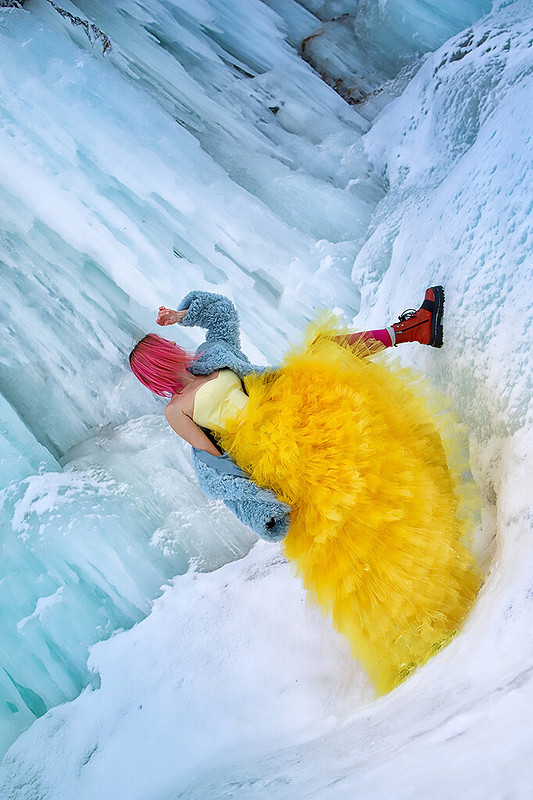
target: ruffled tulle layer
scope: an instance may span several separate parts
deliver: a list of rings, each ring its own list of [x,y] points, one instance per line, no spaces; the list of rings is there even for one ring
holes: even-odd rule
[[[385,353],[370,354],[368,345],[361,344],[356,351],[332,340],[325,323],[309,331],[305,346],[290,352],[280,370],[248,379],[249,404],[244,415],[228,423],[222,444],[259,485],[271,488],[293,508],[290,529],[284,544],[286,557],[293,562],[309,593],[332,618],[336,628],[350,639],[355,657],[361,661],[379,693],[389,691],[455,636],[477,594],[481,578],[467,542],[476,520],[477,504],[475,488],[469,474],[464,438],[448,402],[432,393],[419,376],[394,364]]]

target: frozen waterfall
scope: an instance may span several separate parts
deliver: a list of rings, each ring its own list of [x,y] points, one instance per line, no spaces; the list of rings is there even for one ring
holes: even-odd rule
[[[0,356],[0,735],[2,800],[109,800],[357,798],[527,798],[533,779],[533,638],[531,627],[532,324],[533,12],[524,0],[79,0],[30,0],[0,10],[0,269],[2,341]],[[196,484],[187,447],[167,428],[161,403],[139,385],[126,366],[132,342],[155,327],[157,305],[173,306],[193,287],[227,294],[240,310],[244,349],[255,363],[276,363],[319,309],[329,308],[357,327],[380,327],[414,304],[432,282],[446,285],[446,346],[437,353],[414,346],[398,353],[453,399],[468,431],[474,472],[483,500],[483,523],[476,545],[488,579],[461,636],[398,689],[377,701],[347,646],[317,609],[310,605],[277,546],[261,543],[221,505],[206,500]],[[112,42],[108,50],[83,27],[72,19],[91,23]],[[202,332],[184,328],[176,333],[187,347],[198,344]]]

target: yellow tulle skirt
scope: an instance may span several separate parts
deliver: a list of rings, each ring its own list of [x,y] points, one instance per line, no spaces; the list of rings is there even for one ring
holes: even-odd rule
[[[418,375],[401,367],[385,352],[374,352],[364,343],[355,349],[333,341],[328,322],[311,327],[304,345],[290,352],[279,370],[247,378],[249,403],[244,413],[229,421],[220,443],[259,485],[273,489],[279,498],[292,506],[291,525],[284,543],[285,553],[311,595],[350,641],[355,657],[361,662],[379,693],[390,691],[456,635],[478,592],[482,577],[469,548],[469,539],[477,519],[478,500],[468,466],[464,437],[449,403],[429,389]]]

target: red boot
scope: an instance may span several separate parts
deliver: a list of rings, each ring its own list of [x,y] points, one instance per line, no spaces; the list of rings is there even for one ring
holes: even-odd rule
[[[399,321],[387,329],[390,333],[391,327],[394,334],[391,338],[394,345],[406,342],[416,342],[438,348],[442,347],[443,341],[443,331],[442,322],[444,302],[444,290],[442,286],[435,286],[426,290],[424,303],[417,311],[411,309],[400,314]]]

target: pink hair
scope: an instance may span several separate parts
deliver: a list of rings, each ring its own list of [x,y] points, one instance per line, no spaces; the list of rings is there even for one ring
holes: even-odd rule
[[[175,343],[155,334],[148,334],[138,342],[131,352],[129,358],[130,367],[135,375],[143,385],[159,396],[166,397],[181,393],[183,386],[180,378],[197,359],[194,355],[189,354]]]

